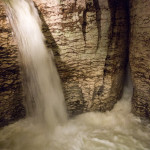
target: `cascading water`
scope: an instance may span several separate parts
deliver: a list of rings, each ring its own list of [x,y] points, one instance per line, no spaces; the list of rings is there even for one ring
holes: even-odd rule
[[[143,124],[141,120],[130,113],[132,91],[132,87],[128,85],[124,90],[124,94],[121,100],[117,103],[112,111],[104,113],[94,113],[94,112],[82,114],[60,126],[59,122],[65,122],[67,119],[63,102],[63,96],[57,73],[52,61],[48,56],[46,48],[43,41],[43,36],[39,25],[40,21],[36,10],[33,4],[30,0],[11,0],[6,2],[9,17],[10,21],[19,43],[19,48],[21,52],[23,63],[26,69],[27,84],[30,91],[30,98],[34,102],[27,103],[28,109],[32,116],[32,117],[37,119],[36,125],[30,117],[19,121],[0,130],[0,150],[150,150],[150,127],[147,123]],[[51,129],[55,128],[54,132],[45,127],[45,123]],[[31,108],[32,104],[35,104]],[[40,122],[43,122],[42,126]]]
[[[58,122],[64,122],[68,119],[64,107],[64,98],[59,79],[56,69],[52,60],[52,54],[50,58],[47,49],[44,42],[44,38],[41,29],[41,22],[38,13],[31,0],[9,0],[5,2],[8,15],[11,24],[16,36],[18,43],[24,70],[26,82],[26,90],[29,92],[26,92],[27,98],[26,102],[28,115],[31,115],[36,121],[41,122],[51,128],[55,127]]]

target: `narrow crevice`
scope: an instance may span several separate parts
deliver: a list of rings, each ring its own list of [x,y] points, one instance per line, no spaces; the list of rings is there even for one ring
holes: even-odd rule
[[[116,0],[108,0],[108,3],[110,11],[111,16],[110,21],[111,23],[110,24],[109,31],[108,35],[109,33],[108,38],[108,46],[107,53],[105,59],[104,69],[103,78],[103,87],[104,85],[104,80],[107,72],[108,72],[107,68],[109,60],[110,60],[110,56],[109,53],[111,50],[112,43],[113,41],[114,29],[116,22],[116,18],[115,20],[116,16],[117,5],[116,2],[117,4]]]
[[[126,68],[125,73],[124,86],[125,88],[126,81],[129,80],[130,80],[130,81],[132,85],[131,75],[131,71],[129,58],[129,54],[130,40],[130,15],[129,4],[129,0],[128,0],[124,3],[125,5],[125,9],[127,13],[126,15],[126,19],[127,23],[126,21],[127,25],[127,40],[126,47],[127,45],[126,50],[126,57],[125,62],[126,60],[125,66],[125,70]]]
[[[87,13],[87,7],[83,12],[83,17],[82,30],[84,41],[86,46],[86,31],[87,21],[86,17]]]
[[[108,50],[109,52],[112,45],[114,32],[114,31],[116,23],[116,17],[117,5],[117,1],[115,0],[108,0],[108,3],[110,11],[111,17],[110,21],[111,23],[109,29],[109,38],[108,36],[109,42],[108,46]]]
[[[77,6],[77,0],[75,0],[75,9]]]
[[[99,1],[97,0],[93,0],[94,5],[96,12],[96,19],[98,34],[97,47],[97,51],[99,47],[99,43],[101,38],[101,9],[99,3]]]
[[[130,8],[129,4],[129,0],[127,0],[126,4],[125,8],[126,6],[127,18],[126,16],[127,20],[126,18],[127,24],[127,51],[126,49],[127,53],[127,57],[129,66],[130,66],[129,55],[130,41],[130,9],[128,8]]]
[[[104,65],[103,76],[102,86],[100,86],[100,88],[93,93],[93,98],[91,99],[94,99],[95,95],[101,96],[102,92],[103,94],[104,86],[104,82],[106,75],[108,72],[108,71],[107,67],[110,59],[111,59],[109,53],[111,50],[111,46],[113,41],[114,29],[116,22],[115,18],[116,16],[116,10],[117,6],[116,4],[116,0],[108,0],[108,3],[111,15],[110,22],[108,37],[108,46],[107,50],[106,54],[107,53],[104,61]],[[97,2],[99,4],[98,0],[92,0],[94,1],[94,5],[97,5]],[[99,13],[101,13],[100,11],[99,9]],[[101,28],[100,25],[98,26]],[[99,6],[95,6],[97,7]],[[98,15],[97,13],[96,15]],[[100,24],[100,22],[98,23]],[[99,15],[100,17],[100,14]]]
[[[109,7],[111,14],[111,23],[109,29],[109,38],[108,36],[109,41],[107,54],[105,60],[104,70],[103,83],[104,85],[104,81],[107,74],[112,73],[107,69],[111,64],[112,56],[110,55],[112,51],[112,45],[114,41],[116,47],[116,49],[118,45],[117,44],[119,40],[119,38],[124,38],[119,36],[121,35],[116,35],[116,29],[118,33],[118,30],[119,26],[117,21],[116,18],[121,18],[121,14],[118,13],[117,10],[119,11],[121,7],[122,8],[125,10],[124,14],[126,15],[124,16],[126,21],[125,20],[125,24],[126,40],[126,48],[125,53],[122,53],[121,55],[124,62],[122,62],[122,68],[124,68],[125,72],[128,65],[129,59],[129,51],[130,37],[129,32],[130,34],[130,23],[129,6],[129,1],[123,0],[118,2],[117,0],[108,0]]]

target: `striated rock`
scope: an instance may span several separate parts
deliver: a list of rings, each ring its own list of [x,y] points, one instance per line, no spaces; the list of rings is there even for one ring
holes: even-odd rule
[[[56,1],[56,3],[52,0],[34,0],[35,4],[38,8],[43,24],[44,22],[43,29],[46,39],[47,46],[53,49],[55,60],[62,82],[66,101],[69,113],[73,115],[88,111],[104,111],[112,109],[114,105],[120,97],[122,92],[124,76],[127,59],[128,39],[128,2],[125,0],[120,1],[114,0],[77,0],[70,0]]]
[[[132,109],[133,113],[137,115],[142,117],[146,117],[150,119],[150,10],[149,12],[150,1],[145,0],[141,1],[137,0],[131,0],[130,3],[131,6],[130,11],[131,28],[130,43],[130,61],[132,77],[134,90],[132,102]]]
[[[9,24],[4,7],[0,1],[0,127],[5,125],[13,121],[23,117],[25,113],[22,104],[22,98],[23,100],[22,93],[22,88],[21,81],[20,72],[18,64],[18,57],[17,59],[18,53],[18,49],[15,41],[12,35],[12,31]]]

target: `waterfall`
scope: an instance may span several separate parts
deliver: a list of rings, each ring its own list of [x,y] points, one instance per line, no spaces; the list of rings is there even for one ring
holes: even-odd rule
[[[67,117],[64,104],[64,98],[61,86],[60,81],[55,65],[54,66],[52,51],[48,54],[48,50],[45,45],[44,41],[44,37],[41,30],[41,21],[39,17],[38,13],[31,0],[9,0],[5,1],[7,13],[16,38],[18,43],[19,49],[21,56],[21,61],[22,61],[25,79],[26,93],[26,108],[28,116],[32,116],[37,122],[42,123],[50,128],[54,128],[58,123],[62,123],[66,121]]]

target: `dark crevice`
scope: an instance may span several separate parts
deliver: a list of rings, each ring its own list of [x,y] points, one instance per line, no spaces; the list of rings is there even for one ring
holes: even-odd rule
[[[82,30],[83,36],[85,43],[86,46],[86,31],[87,21],[86,17],[87,11],[87,7],[83,12],[83,19]]]
[[[111,16],[110,23],[109,31],[108,35],[109,33],[108,38],[108,46],[107,53],[105,59],[104,69],[103,78],[103,87],[104,85],[104,80],[107,72],[107,68],[108,64],[107,64],[110,58],[109,52],[110,52],[113,40],[114,30],[114,29],[116,22],[116,14],[117,6],[116,2],[117,4],[116,0],[108,0],[108,3],[110,11]]]
[[[104,88],[104,85],[100,86],[100,87],[97,93],[99,97],[103,92]]]
[[[126,15],[127,20],[126,18],[127,24],[127,51],[126,49],[127,53],[127,57],[129,66],[130,66],[129,58],[129,54],[130,40],[130,9],[128,8],[130,8],[129,4],[129,0],[127,0],[125,7],[126,8],[127,16]]]
[[[98,33],[98,37],[97,46],[97,51],[99,47],[99,43],[101,38],[101,9],[99,3],[99,1],[97,0],[93,0],[94,5],[96,12],[96,20]]]
[[[114,29],[116,22],[116,18],[115,20],[116,16],[116,11],[117,9],[116,0],[108,0],[108,5],[110,10],[111,16],[109,29],[108,32],[109,30],[108,37],[108,44],[107,53],[104,61],[105,65],[104,63],[103,79],[103,83],[101,87],[97,90],[95,91],[98,91],[93,93],[93,99],[96,94],[99,96],[101,96],[102,92],[103,94],[104,86],[104,82],[106,75],[108,71],[107,67],[108,65],[108,63],[110,59],[109,51],[110,52],[113,40],[114,30]],[[98,4],[98,0],[93,0],[95,5],[98,5],[95,3],[97,2]],[[100,14],[100,9],[99,12]],[[95,6],[97,7],[99,6]],[[100,22],[99,23],[100,25]]]
[[[36,4],[35,2],[34,4],[38,12],[40,18],[42,22],[42,32],[45,38],[45,43],[48,49],[50,48],[54,54],[54,56],[60,56],[59,52],[59,48],[49,28],[49,27],[46,22],[42,13],[39,9],[37,5]]]
[[[129,0],[128,0],[124,2],[124,5],[126,13],[126,17],[127,31],[127,36],[126,51],[126,55],[125,62],[126,60],[125,67],[125,71],[124,84],[124,88],[126,86],[125,83],[126,85],[126,78],[129,78],[127,80],[131,80],[130,82],[132,83],[131,76],[131,71],[129,59],[129,53],[130,39],[130,15],[129,4]],[[132,87],[133,89],[133,84]]]
[[[111,53],[113,49],[112,46],[112,45],[114,42],[117,50],[118,45],[118,41],[122,38],[120,34],[120,26],[119,26],[117,21],[116,18],[120,18],[122,17],[120,13],[117,11],[120,11],[120,9],[124,9],[125,13],[124,11],[125,16],[124,16],[126,20],[125,22],[126,42],[126,48],[125,53],[121,55],[124,62],[121,63],[121,68],[123,68],[125,69],[128,63],[129,59],[129,44],[130,38],[129,34],[130,28],[130,24],[129,7],[129,1],[124,0],[120,1],[114,0],[108,0],[108,3],[110,11],[111,17],[110,22],[109,33],[108,40],[109,38],[108,45],[108,50],[106,55],[104,67],[103,80],[103,86],[104,84],[104,80],[108,73],[113,73],[113,71],[111,72],[109,71],[108,66],[110,66],[112,63],[111,59],[112,61],[113,59]],[[115,71],[118,69],[116,68],[111,68]],[[119,33],[116,33],[116,29],[117,31]],[[101,88],[98,90],[101,91]],[[99,94],[99,93],[100,92],[96,93]]]
[[[75,7],[77,7],[77,0],[75,0]]]
[[[113,41],[114,33],[114,31],[116,23],[116,17],[117,5],[117,1],[115,0],[108,0],[109,9],[110,9],[111,18],[110,22],[111,22],[109,29],[109,38],[108,36],[109,42],[108,47],[108,51],[110,51]]]
[[[110,57],[113,57],[109,54],[112,52],[112,45],[114,41],[115,43],[115,45],[117,49],[118,42],[121,37],[120,36],[120,32],[118,32],[118,35],[114,35],[116,34],[115,31],[116,30],[118,30],[119,26],[118,27],[116,19],[117,15],[117,9],[119,12],[119,7],[124,4],[125,4],[125,2],[126,0],[119,1],[115,0],[108,0],[108,4],[110,11],[111,17],[110,22],[111,22],[110,24],[108,36],[108,49],[107,54],[105,59],[104,72],[104,79],[107,73],[109,73],[109,70],[107,69],[111,62],[109,61],[113,58]]]

